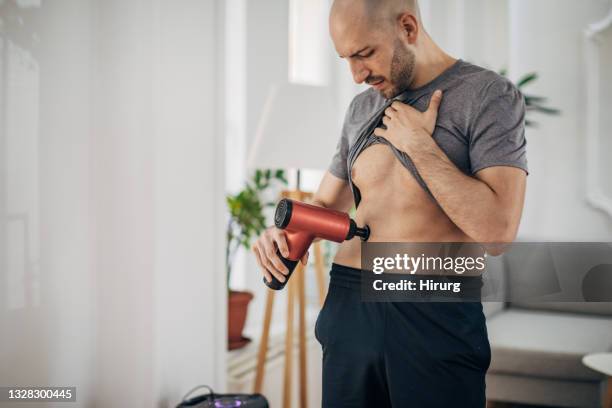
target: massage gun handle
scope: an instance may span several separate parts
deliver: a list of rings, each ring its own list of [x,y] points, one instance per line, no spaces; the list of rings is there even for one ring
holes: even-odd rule
[[[279,250],[277,250],[276,254],[287,268],[289,272],[285,277],[285,281],[283,282],[279,281],[273,274],[272,277],[272,281],[269,283],[265,277],[263,279],[264,283],[270,288],[274,290],[280,290],[284,288],[288,281],[296,266],[299,261],[295,261],[285,258],[281,255]]]

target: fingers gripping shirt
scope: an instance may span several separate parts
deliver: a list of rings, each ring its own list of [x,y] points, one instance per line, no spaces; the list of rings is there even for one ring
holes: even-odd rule
[[[374,135],[375,128],[382,126],[382,120],[385,110],[395,101],[410,103],[405,98],[408,96],[404,93],[384,104],[360,130],[356,141],[351,147],[348,153],[347,160],[347,168],[348,180],[354,197],[355,205],[357,208],[361,200],[361,194],[357,186],[353,183],[351,170],[359,154],[366,148],[373,144],[380,143],[386,144],[401,163],[411,172],[418,182],[431,197],[431,194],[426,184],[418,172],[414,164],[408,155],[404,152],[398,149],[385,138]]]
[[[440,148],[459,169],[470,176],[485,168],[495,166],[510,166],[520,168],[527,172],[526,142],[524,134],[524,123],[525,109],[523,96],[511,82],[492,71],[458,60],[455,64],[429,83],[420,88],[406,91],[391,100],[385,100],[376,90],[370,89],[356,96],[347,111],[341,136],[329,168],[332,174],[349,182],[357,208],[361,199],[360,191],[351,178],[351,169],[360,153],[372,144],[381,143],[388,145],[396,157],[434,201],[435,200],[411,159],[406,153],[396,148],[386,139],[372,134],[375,128],[381,126],[385,110],[395,99],[408,104],[421,111],[426,110],[432,93],[437,89],[442,89],[444,93],[435,129],[432,136]]]

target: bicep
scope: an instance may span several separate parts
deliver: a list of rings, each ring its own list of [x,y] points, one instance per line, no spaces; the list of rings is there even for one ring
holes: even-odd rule
[[[325,207],[339,211],[348,212],[353,205],[353,196],[348,181],[344,179],[335,176],[328,171],[326,171],[318,188],[313,197],[313,201],[319,203]]]
[[[521,216],[524,201],[526,186],[526,172],[521,168],[506,166],[495,166],[482,169],[476,173],[475,177],[486,184],[495,194],[498,200],[498,203],[505,216],[509,218],[511,222],[517,226]]]

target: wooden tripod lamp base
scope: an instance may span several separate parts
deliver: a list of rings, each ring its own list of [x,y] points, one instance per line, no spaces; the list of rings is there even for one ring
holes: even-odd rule
[[[307,408],[307,366],[305,302],[305,269],[300,261],[285,288],[287,292],[287,308],[285,346],[285,357],[283,395],[283,408],[291,408],[291,393],[293,353],[294,308],[296,294],[298,299],[299,311],[299,376],[300,408]],[[254,393],[261,393],[264,376],[264,370],[268,347],[269,332],[271,321],[275,291],[268,288],[262,334],[259,346],[254,388]],[[313,242],[313,247],[316,275],[318,283],[319,301],[322,307],[326,294],[324,276],[324,262],[321,249],[321,241]],[[301,201],[308,201],[313,194],[297,190],[283,192],[281,197]]]

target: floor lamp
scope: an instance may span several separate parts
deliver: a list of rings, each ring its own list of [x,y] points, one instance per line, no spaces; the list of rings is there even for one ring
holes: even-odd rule
[[[297,175],[293,189],[281,192],[283,197],[307,202],[313,194],[300,190],[300,169],[326,169],[335,150],[339,135],[336,117],[330,90],[324,87],[284,83],[273,86],[264,107],[254,141],[247,162],[249,170],[260,168],[283,169],[297,169]],[[304,267],[299,263],[285,288],[287,292],[287,322],[285,342],[285,358],[283,396],[283,408],[291,408],[291,391],[292,377],[294,310],[296,295],[299,307],[299,408],[307,408],[307,369]],[[264,319],[264,324],[259,349],[254,387],[254,392],[261,392],[264,377],[269,335],[275,291],[268,289]],[[324,275],[324,266],[320,242],[316,242],[311,249],[314,257],[321,306],[325,298]]]

